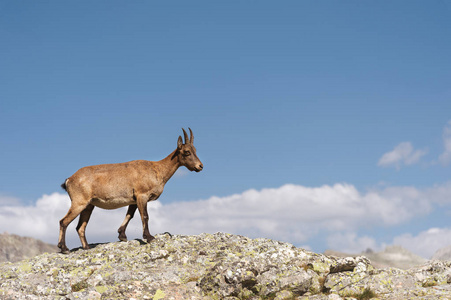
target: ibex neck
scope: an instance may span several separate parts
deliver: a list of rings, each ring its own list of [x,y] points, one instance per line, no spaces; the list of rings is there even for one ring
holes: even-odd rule
[[[177,150],[175,150],[165,158],[164,159],[160,161],[162,168],[162,175],[164,183],[165,183],[170,179],[180,166],[180,163],[177,155],[175,155]]]

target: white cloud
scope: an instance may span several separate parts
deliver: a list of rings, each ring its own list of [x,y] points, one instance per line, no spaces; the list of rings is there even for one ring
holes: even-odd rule
[[[421,256],[425,258],[430,258],[434,254],[436,250],[451,245],[451,228],[432,228],[428,230],[423,231],[418,234],[414,236],[409,233],[398,236],[393,239],[393,244],[400,245],[416,254]]]
[[[17,198],[9,196],[1,195],[0,193],[0,206],[16,205],[20,205],[20,200]]]
[[[35,205],[24,206],[14,203],[14,205],[0,206],[0,232],[4,232],[37,238],[46,242],[53,244],[57,244],[59,229],[59,220],[65,216],[70,206],[70,199],[67,194],[54,193],[50,195],[44,195],[36,201]],[[92,237],[90,241],[93,243],[111,241],[118,236],[116,232],[125,216],[126,208],[110,211],[99,209],[94,210],[92,220],[88,226],[87,233],[89,242],[89,233]],[[81,245],[78,236],[75,230],[78,220],[76,219],[69,225],[67,236],[67,241],[70,247],[77,247]]]
[[[415,216],[427,214],[431,209],[431,205],[425,195],[414,188],[403,187],[395,188],[389,188],[379,191],[371,191],[362,195],[354,186],[346,184],[337,184],[313,188],[296,185],[285,185],[277,189],[249,190],[242,193],[225,197],[213,197],[209,199],[190,202],[176,203],[165,205],[154,211],[153,219],[159,220],[160,230],[192,234],[206,231],[210,232],[223,231],[256,237],[261,236],[292,242],[298,244],[316,236],[320,231],[335,232],[355,230],[360,227],[367,227],[398,224],[410,220]]]
[[[387,167],[392,166],[397,167],[395,168],[400,169],[401,165],[411,165],[417,163],[421,157],[427,154],[427,150],[415,150],[410,142],[403,142],[398,145],[391,151],[384,154],[380,159],[378,163],[379,166]]]
[[[435,185],[429,188],[426,188],[424,192],[431,201],[440,205],[447,205],[451,204],[451,181],[448,182],[443,184],[437,185]]]
[[[330,249],[335,250],[339,250],[339,251],[351,254],[357,254],[369,248],[375,251],[379,251],[381,247],[377,245],[376,241],[372,238],[367,236],[358,237],[355,232],[347,232],[343,233],[339,232],[329,235],[327,238],[327,244]]]
[[[439,156],[439,160],[441,164],[445,166],[449,164],[451,161],[451,120],[450,120],[445,127],[443,131],[443,140],[445,151]]]
[[[421,190],[411,187],[388,187],[360,193],[353,185],[345,184],[326,185],[319,187],[307,187],[289,184],[277,188],[257,190],[248,190],[242,193],[223,197],[213,197],[203,200],[165,204],[158,201],[148,203],[150,231],[154,234],[168,231],[174,234],[194,234],[222,231],[254,237],[266,237],[301,245],[307,244],[314,239],[325,240],[330,248],[343,251],[359,252],[367,248],[378,249],[373,238],[367,236],[359,237],[354,233],[359,229],[391,226],[404,223],[418,216],[429,214],[434,204],[443,205],[451,204],[451,182]],[[55,193],[42,196],[33,206],[22,206],[18,204],[0,207],[0,230],[25,236],[31,236],[53,244],[57,243],[59,228],[59,220],[66,214],[70,204],[70,199],[66,194]],[[87,238],[90,243],[117,241],[117,230],[125,217],[126,207],[115,210],[95,209],[87,228]],[[437,249],[445,239],[443,235],[435,242],[425,243],[421,241],[425,234],[414,237],[407,234],[394,239],[394,243],[399,244],[420,255],[424,256]],[[129,239],[142,238],[142,227],[138,211],[126,231]],[[75,229],[78,219],[68,227],[67,242],[69,247],[80,247],[80,242]],[[429,234],[428,239],[434,237]]]
[[[58,193],[54,193],[50,195],[45,195],[38,199],[35,205],[29,206],[22,206],[17,203],[0,207],[0,227],[2,231],[19,234],[25,236],[29,236],[41,239],[56,244],[55,240],[49,239],[49,236],[57,236],[58,232],[54,233],[59,220],[68,210],[70,203],[69,197]]]
[[[367,222],[372,222],[375,224],[382,221],[383,224],[388,225],[396,225],[407,221],[411,219],[415,216],[429,213],[432,209],[431,204],[432,200],[428,195],[413,187],[389,187],[382,190],[376,190],[368,192],[364,197],[366,206],[366,211],[367,215],[364,217]]]
[[[415,254],[427,259],[430,259],[435,252],[439,249],[451,245],[451,228],[431,228],[414,235],[407,233],[394,237],[390,245],[399,245]],[[330,249],[336,250],[352,254],[357,254],[369,248],[375,251],[382,251],[388,244],[386,243],[378,244],[374,238],[367,236],[359,236],[354,232],[338,232],[330,234],[327,238],[327,244]]]
[[[314,188],[288,184],[278,188],[245,191],[245,192],[224,197],[214,197],[204,200],[163,204],[158,201],[148,203],[151,233],[170,232],[184,234],[195,234],[222,231],[254,237],[266,237],[298,244],[305,244],[312,238],[318,237],[319,232],[333,234],[343,232],[352,232],[362,227],[375,227],[396,225],[407,221],[419,215],[424,215],[431,211],[433,202],[444,204],[450,202],[451,183],[421,191],[412,187],[392,187],[360,193],[353,185],[345,184],[326,185]],[[21,235],[35,237],[51,243],[56,244],[59,228],[59,221],[66,213],[70,205],[69,197],[64,194],[55,193],[41,197],[34,206],[0,206],[0,230]],[[103,210],[96,207],[87,228],[87,238],[90,243],[113,241],[117,240],[117,230],[125,216],[126,208],[115,210]],[[128,238],[141,238],[142,228],[137,212],[127,231]],[[80,243],[75,229],[77,219],[69,226],[67,237],[69,247],[78,247]],[[358,239],[354,244],[370,244],[371,241]]]

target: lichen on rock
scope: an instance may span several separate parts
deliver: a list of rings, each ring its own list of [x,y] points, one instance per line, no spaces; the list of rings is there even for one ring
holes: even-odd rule
[[[193,236],[175,235],[157,235],[155,240],[148,244],[139,240],[92,245],[90,250],[73,249],[70,254],[48,253],[15,263],[0,263],[0,298],[15,299],[110,299],[114,298],[141,299],[342,299],[364,295],[376,295],[380,299],[431,299],[448,296],[451,292],[451,262],[431,262],[419,268],[409,270],[387,269],[375,269],[366,257],[342,258],[317,254],[289,244],[267,239],[255,239],[223,233],[205,234]]]

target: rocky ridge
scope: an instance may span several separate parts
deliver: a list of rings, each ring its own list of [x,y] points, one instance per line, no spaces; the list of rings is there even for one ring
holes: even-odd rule
[[[267,239],[254,239],[222,233],[184,236],[157,235],[153,243],[147,244],[139,240],[94,245],[89,251],[73,250],[70,254],[46,253],[20,262],[0,264],[0,298],[5,299],[231,299],[367,299],[373,298],[384,299],[449,299],[451,292],[451,262],[432,261],[420,267],[407,270],[393,269],[375,269],[365,256],[341,258],[314,253],[289,244]]]
[[[436,251],[432,257],[433,260],[451,260],[451,246],[447,246],[447,247],[442,248]]]
[[[384,250],[379,252],[375,252],[369,249],[366,251],[359,254],[354,254],[344,253],[336,251],[330,250],[326,250],[323,254],[330,256],[330,255],[342,257],[352,257],[363,256],[367,257],[375,268],[387,268],[392,267],[406,270],[407,269],[424,264],[427,260],[419,256],[414,254],[398,245],[394,245],[390,246],[387,246]],[[445,260],[447,259],[435,258],[438,260]]]
[[[30,258],[43,253],[48,252],[55,252],[59,250],[55,245],[51,245],[36,239],[29,237],[24,237],[13,234],[9,234],[5,232],[6,233],[0,234],[0,262],[4,262],[8,261],[15,262],[25,259]]]

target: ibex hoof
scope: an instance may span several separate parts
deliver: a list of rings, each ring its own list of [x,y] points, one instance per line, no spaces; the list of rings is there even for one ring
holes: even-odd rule
[[[153,239],[154,241],[155,237],[151,235],[143,238],[148,242],[146,243],[150,243]]]
[[[62,243],[58,243],[57,247],[58,245],[58,249],[59,248],[61,249],[61,253],[64,254],[69,254],[70,252],[66,245]]]
[[[119,240],[125,242],[127,241],[127,237],[126,234],[120,231],[119,230],[119,234],[118,236]]]
[[[63,247],[62,249],[61,247],[61,253],[64,254],[69,254],[70,252],[70,251],[67,247]]]

